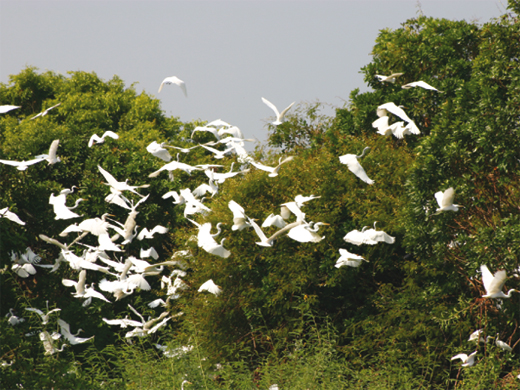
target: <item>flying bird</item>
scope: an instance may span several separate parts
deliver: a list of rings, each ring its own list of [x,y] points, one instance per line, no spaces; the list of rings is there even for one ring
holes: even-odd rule
[[[201,292],[206,291],[211,293],[217,296],[222,292],[221,288],[214,283],[212,279],[210,279],[204,283],[199,287],[198,292]]]
[[[55,105],[46,109],[38,114],[31,118],[29,119],[32,120],[33,120],[37,118],[38,117],[42,117],[47,115],[49,111],[61,105],[61,103],[59,103]]]
[[[251,164],[257,168],[263,170],[267,172],[269,172],[269,177],[275,177],[277,176],[281,166],[282,165],[287,162],[291,161],[295,158],[293,156],[289,156],[284,159],[281,156],[279,159],[279,164],[275,167],[270,167],[254,161],[251,161]]]
[[[93,134],[90,138],[88,143],[88,147],[92,147],[95,144],[101,144],[105,142],[105,138],[108,137],[115,139],[119,139],[119,135],[111,131],[105,131],[101,137],[100,138],[97,134]]]
[[[3,217],[8,219],[21,225],[25,225],[25,222],[24,222],[14,213],[10,211],[9,210],[7,206],[6,208],[0,209],[0,217]]]
[[[444,191],[445,192],[440,191],[435,193],[435,197],[439,206],[439,207],[436,211],[435,215],[443,212],[450,211],[454,211],[454,212],[458,211],[460,206],[452,203],[454,199],[455,193],[453,187],[451,187]]]
[[[362,260],[363,261],[369,262],[363,258],[363,257],[356,254],[350,253],[348,250],[340,248],[339,250],[340,256],[335,265],[336,268],[339,268],[343,266],[358,267],[362,264]]]
[[[395,83],[397,77],[399,77],[404,74],[402,73],[394,73],[388,76],[382,75],[378,75],[374,76],[376,77],[382,82],[388,82]]]
[[[18,161],[8,160],[4,160],[0,159],[0,163],[2,163],[8,165],[15,166],[18,170],[23,171],[25,170],[31,165],[45,161],[45,158],[36,158],[31,160],[25,161],[25,160],[20,162]]]
[[[175,76],[170,76],[172,77],[166,77],[162,82],[159,88],[158,93],[160,93],[164,85],[176,84],[177,85],[181,88],[185,96],[187,97],[187,92],[186,87],[184,81],[181,80]]]
[[[276,126],[282,123],[282,122],[287,111],[293,106],[295,102],[292,103],[280,113],[274,104],[262,97],[262,101],[270,108],[273,110],[276,116],[276,120],[271,123]]]
[[[432,86],[423,81],[417,81],[415,82],[409,83],[402,86],[403,89],[409,89],[413,87],[419,87],[424,89],[433,90],[438,92],[442,92],[444,91],[440,91]]]
[[[497,271],[494,276],[489,270],[485,264],[481,265],[482,281],[487,294],[481,296],[487,298],[511,298],[511,293],[514,292],[520,293],[520,291],[513,289],[509,290],[507,294],[503,294],[502,290],[506,280],[507,275],[505,270]]]
[[[364,156],[371,148],[369,147],[365,147],[361,155],[347,154],[339,157],[340,162],[347,165],[348,169],[353,173],[359,178],[370,185],[371,185],[375,182],[369,178],[364,169],[361,165],[358,160]]]
[[[473,366],[475,363],[475,356],[477,353],[477,351],[475,351],[469,355],[463,353],[459,354],[456,355],[451,358],[451,360],[460,359],[462,360],[462,366],[465,367]]]

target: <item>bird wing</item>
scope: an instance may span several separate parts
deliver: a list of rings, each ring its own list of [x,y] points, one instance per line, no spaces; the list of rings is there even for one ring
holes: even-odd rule
[[[451,187],[444,191],[442,199],[441,207],[445,207],[450,206],[454,203],[453,202],[455,194],[453,187]]]
[[[275,168],[263,165],[263,164],[255,162],[256,161],[251,161],[251,164],[257,168],[261,170],[263,170],[271,173],[274,172]]]
[[[262,97],[263,98],[261,98],[264,103],[265,104],[274,111],[277,118],[281,117],[280,116],[280,114],[278,110],[275,105],[266,99]],[[290,106],[286,109],[286,110],[290,108]]]
[[[50,161],[55,161],[56,159],[56,155],[59,144],[59,139],[57,139],[52,142],[49,149],[49,157]]]
[[[412,121],[407,115],[404,111],[404,110],[399,107],[392,102],[390,102],[379,106],[377,110],[386,110],[391,113],[397,116],[407,122],[412,122]]]
[[[496,272],[494,276],[489,285],[489,289],[488,294],[493,294],[501,291],[506,279],[506,272],[505,270],[501,270]]]
[[[102,174],[109,185],[115,188],[117,187],[119,183],[110,173],[105,170],[99,165],[98,164],[98,168],[99,170]]]
[[[245,218],[245,211],[242,206],[241,206],[233,200],[231,200],[228,204],[229,209],[232,211],[234,219],[235,218]]]
[[[294,101],[293,103],[292,103],[279,114],[279,120],[282,120],[284,117],[286,113],[295,103]]]

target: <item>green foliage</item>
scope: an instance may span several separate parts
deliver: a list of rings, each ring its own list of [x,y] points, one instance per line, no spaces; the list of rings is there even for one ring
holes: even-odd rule
[[[8,206],[28,223],[23,227],[0,218],[1,294],[27,321],[13,328],[0,321],[2,359],[14,361],[13,366],[3,367],[3,387],[23,386],[68,387],[71,380],[77,388],[179,388],[183,380],[192,381],[192,388],[267,388],[276,382],[281,388],[367,388],[376,389],[413,388],[516,388],[520,366],[517,358],[520,293],[502,301],[485,298],[479,270],[482,264],[508,272],[507,287],[520,289],[518,278],[520,246],[520,176],[518,155],[520,106],[519,25],[515,15],[506,15],[483,25],[420,16],[405,22],[399,30],[382,30],[373,49],[373,61],[362,69],[371,92],[352,91],[348,105],[337,110],[334,119],[320,115],[320,103],[299,107],[281,126],[270,126],[269,145],[277,150],[257,149],[253,158],[274,167],[281,157],[293,156],[274,178],[244,161],[239,164],[250,171],[227,181],[207,204],[213,211],[192,218],[199,223],[223,224],[219,239],[232,254],[225,259],[208,253],[197,245],[197,228],[181,216],[182,209],[161,198],[162,193],[201,184],[202,172],[176,174],[173,181],[145,177],[162,165],[144,149],[152,141],[189,145],[193,125],[163,116],[158,101],[124,86],[118,77],[106,82],[92,73],[74,72],[67,77],[28,68],[0,87],[0,103],[23,106],[0,117],[0,158],[21,160],[46,152],[53,139],[60,139],[62,162],[53,166],[38,164],[23,172],[0,164],[0,207]],[[61,278],[75,278],[76,273],[62,266],[55,274],[21,279],[10,272],[10,251],[23,252],[29,244],[48,264],[58,256],[58,250],[35,238],[39,232],[55,238],[69,222],[55,221],[46,199],[52,194],[76,184],[80,190],[70,198],[84,197],[78,212],[92,218],[109,212],[122,222],[128,213],[103,201],[107,191],[97,165],[132,184],[150,183],[150,199],[139,208],[138,225],[151,227],[159,224],[169,227],[171,234],[151,241],[163,258],[187,248],[185,286],[179,298],[169,301],[168,310],[175,315],[163,336],[171,350],[190,345],[192,350],[169,358],[153,347],[158,335],[129,344],[98,320],[131,314],[124,300],[107,306],[97,301],[87,308],[69,304],[71,291],[61,285]],[[251,228],[233,232],[229,200],[237,201],[258,224],[298,194],[321,196],[303,205],[306,221],[329,223],[318,232],[326,238],[316,243],[299,243],[282,234],[270,249],[253,244],[259,239]],[[44,307],[46,299],[61,309],[60,318],[75,320],[95,341],[44,357],[41,342],[36,349],[27,333],[56,330],[56,316],[44,327],[38,317],[23,311],[24,307]],[[379,136],[372,127],[378,105],[390,102],[401,105],[422,132],[402,139]],[[342,239],[347,232],[375,224],[396,239],[394,244],[353,246]],[[365,184],[338,160],[342,154],[359,154],[367,145],[372,149],[360,161],[375,185]],[[455,188],[455,202],[462,206],[459,211],[436,214],[435,192]],[[159,295],[159,277],[151,279],[152,291],[140,293],[132,302],[145,317],[156,313],[144,304]],[[475,344],[467,339],[475,329],[483,329],[484,337],[497,335],[513,347],[513,353],[501,351],[492,342]],[[341,247],[367,259],[360,267],[335,268]],[[115,130],[121,137],[90,149],[85,147],[92,133]],[[188,163],[213,163],[208,153],[199,147],[181,158]],[[451,356],[478,350],[475,366],[462,368]],[[405,83],[423,80],[444,92],[400,88]],[[223,289],[218,296],[196,291],[209,278]],[[380,83],[374,75],[403,72],[395,83]],[[29,121],[37,112],[58,103],[62,104],[44,117]],[[196,132],[195,142],[212,141],[212,134]],[[138,256],[138,244],[125,246],[126,255]],[[222,159],[226,170],[235,158]],[[25,377],[34,366],[37,372],[29,380]],[[510,0],[509,9],[517,11],[517,3]],[[277,229],[265,228],[268,237]],[[2,304],[2,315],[10,309]]]

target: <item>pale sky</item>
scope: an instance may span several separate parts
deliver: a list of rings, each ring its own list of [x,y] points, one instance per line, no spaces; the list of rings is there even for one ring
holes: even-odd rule
[[[342,108],[354,88],[367,89],[359,72],[361,67],[369,63],[371,51],[379,30],[386,28],[396,29],[407,19],[417,16],[420,7],[424,15],[455,20],[486,22],[505,13],[507,0],[420,0],[379,1],[373,0],[300,1],[265,1],[246,0],[224,1],[190,1],[62,0],[48,1],[0,0],[0,82],[7,83],[9,75],[18,73],[27,65],[64,74],[68,71],[93,71],[106,81],[117,74],[129,87],[133,82],[138,92],[144,91],[161,99],[161,106],[167,116],[177,116],[183,121],[221,119],[239,127],[245,136],[265,141],[267,135],[266,124],[274,114],[260,99],[264,96],[281,110],[294,101],[298,103],[319,101]],[[176,75],[186,83],[188,98],[174,85],[165,86],[159,95],[158,90],[163,78]]]

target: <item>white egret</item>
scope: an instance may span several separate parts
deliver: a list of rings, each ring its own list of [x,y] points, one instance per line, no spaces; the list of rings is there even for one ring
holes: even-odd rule
[[[111,131],[105,131],[101,137],[100,138],[97,134],[93,134],[90,138],[88,143],[88,147],[92,147],[95,144],[101,144],[105,142],[105,138],[108,137],[115,139],[119,139],[119,135]]]
[[[432,86],[423,81],[415,81],[417,82],[413,82],[403,85],[402,88],[405,89],[409,89],[413,87],[418,87],[439,92],[443,92],[444,91],[440,91]]]
[[[269,172],[269,177],[274,177],[278,176],[278,173],[282,164],[293,160],[294,158],[293,156],[289,156],[284,159],[281,157],[279,158],[279,162],[277,166],[275,167],[270,167],[254,161],[251,161],[251,164],[257,168],[263,170],[267,172]]]
[[[171,160],[171,156],[168,151],[168,150],[163,147],[163,144],[159,144],[155,141],[154,141],[145,148],[148,152],[166,162],[172,161]]]
[[[14,213],[10,211],[8,207],[5,208],[1,209],[0,210],[0,218],[6,218],[21,225],[25,225],[25,222],[24,222]]]
[[[228,172],[220,173],[214,172],[213,170],[209,169],[205,169],[204,171],[207,177],[211,180],[215,181],[220,184],[224,183],[226,179],[230,178],[242,173],[246,173],[249,172],[249,168],[241,171],[237,171],[233,172],[233,170],[234,162],[230,165],[230,169]]]
[[[389,122],[389,117],[385,115],[372,122],[373,127],[378,129],[377,133],[384,136],[389,136],[393,134],[392,128],[390,127]]]
[[[56,163],[61,161],[60,157],[57,156],[57,151],[59,144],[59,139],[57,139],[52,142],[49,148],[49,150],[48,154],[44,154],[36,156],[35,157],[36,159],[41,158],[47,161],[48,161],[48,165],[52,165]]]
[[[198,131],[210,132],[211,133],[216,137],[217,141],[220,140],[220,136],[217,128],[206,125],[207,126],[197,126],[193,131],[190,138],[192,138],[193,140],[194,133]]]
[[[127,183],[128,179],[125,180],[125,182],[119,182],[108,172],[98,165],[99,170],[104,177],[108,183],[104,183],[111,187],[118,192],[129,191],[142,197],[145,197],[139,193],[134,189],[139,188],[147,188],[151,185],[147,184],[138,186],[131,186]]]
[[[304,223],[300,224],[289,230],[288,235],[291,238],[299,242],[305,243],[308,242],[315,242],[315,243],[319,242],[325,238],[325,236],[320,236],[317,232],[320,225],[330,225],[327,223],[320,222],[316,223],[310,222],[308,223]]]
[[[506,343],[500,340],[499,339],[499,332],[498,334],[497,332],[496,337],[490,336],[487,337],[487,339],[491,339],[494,338],[496,346],[503,350],[503,351],[507,351],[511,352],[512,350],[511,346],[510,346]]]
[[[520,293],[520,291],[513,289],[509,290],[507,294],[503,294],[502,290],[506,280],[507,275],[505,270],[501,270],[496,272],[494,276],[489,270],[486,265],[483,264],[481,265],[482,281],[487,294],[481,296],[487,298],[511,298],[511,293],[514,292]]]
[[[364,156],[371,148],[369,147],[365,147],[361,155],[347,154],[339,157],[340,162],[347,165],[348,169],[353,173],[359,178],[365,182],[371,185],[375,182],[371,179],[370,179],[361,165],[358,160]]]
[[[74,185],[72,189],[63,189],[57,197],[52,192],[49,199],[49,204],[53,205],[53,210],[55,214],[55,220],[63,219],[63,220],[80,217],[81,216],[70,210],[77,208],[80,202],[85,200],[81,198],[76,200],[74,206],[70,207],[66,206],[66,195],[73,192]]]
[[[399,77],[404,74],[402,73],[394,73],[388,76],[382,75],[374,75],[382,82],[386,82],[395,83],[397,77]]]
[[[340,256],[335,265],[336,268],[339,268],[343,266],[358,267],[362,264],[362,261],[369,262],[363,258],[363,257],[356,254],[350,253],[348,250],[340,248],[339,250]]]
[[[367,227],[364,227],[361,232],[357,230],[354,230],[348,233],[344,238],[345,241],[351,243],[355,245],[360,245],[364,244],[369,245],[375,245],[380,242],[384,242],[389,244],[393,244],[395,242],[395,238],[389,235],[383,231],[375,231],[375,224],[378,222],[374,222],[374,228],[368,229],[367,231]]]
[[[137,327],[142,325],[142,323],[134,320],[128,319],[128,316],[124,317],[126,318],[120,319],[115,319],[111,320],[104,318],[102,318],[103,321],[110,325],[119,325],[121,328],[125,328],[129,326]]]
[[[31,118],[29,119],[32,120],[33,120],[37,118],[38,117],[42,117],[47,115],[49,111],[61,105],[61,103],[59,103],[55,105],[48,108]]]
[[[161,306],[166,307],[166,303],[163,299],[159,298],[159,299],[154,300],[148,303],[148,307],[153,308],[157,308],[155,307]]]
[[[159,88],[158,93],[160,93],[164,85],[169,85],[174,84],[180,87],[186,97],[187,97],[187,91],[186,87],[185,82],[181,80],[177,77],[176,76],[172,76],[170,77],[166,77],[162,82]]]
[[[0,114],[3,114],[15,109],[21,108],[21,106],[7,105],[1,105],[0,108]]]
[[[84,343],[94,338],[94,336],[93,336],[89,338],[80,338],[76,336],[83,330],[81,329],[80,328],[76,334],[72,334],[70,330],[70,325],[66,322],[61,319],[58,319],[58,324],[60,327],[60,333],[73,345]]]
[[[10,324],[8,325],[14,326],[25,321],[25,319],[17,316],[14,314],[14,310],[15,309],[11,308],[9,309],[9,313],[7,313],[5,317],[9,319],[6,321]]]
[[[51,335],[46,331],[44,331],[40,333],[39,334],[40,339],[43,343],[45,351],[45,355],[51,355],[57,352],[62,352],[66,344],[61,345],[61,349],[57,349],[54,345],[54,341],[59,339],[61,336],[61,334],[55,332]]]
[[[261,226],[263,228],[274,226],[280,228],[284,228],[287,224],[282,216],[271,213],[265,220]]]
[[[153,239],[154,234],[158,233],[159,234],[165,234],[167,233],[169,229],[160,225],[156,225],[150,232],[147,228],[143,228],[137,237],[138,240],[149,239]]]
[[[85,269],[81,270],[79,274],[79,278],[77,282],[73,280],[67,279],[62,279],[62,284],[67,287],[74,287],[76,291],[74,296],[78,296],[82,297],[85,293],[86,271]]]
[[[285,115],[289,109],[293,106],[295,102],[292,103],[286,108],[281,112],[279,112],[276,106],[272,103],[263,97],[261,98],[264,103],[265,104],[274,111],[274,112],[276,116],[276,120],[271,123],[276,126],[282,123],[283,120]]]
[[[454,199],[455,193],[453,187],[451,187],[444,191],[445,192],[440,191],[435,193],[435,197],[439,206],[439,207],[436,211],[435,215],[447,211],[454,211],[454,212],[458,211],[460,206],[452,203]]]
[[[206,193],[210,193],[212,198],[216,193],[217,195],[219,188],[218,186],[213,180],[209,179],[208,184],[204,183],[200,185],[192,191],[192,194],[197,197],[203,197]]]
[[[482,337],[483,329],[479,329],[475,331],[469,336],[468,341],[476,341],[477,343],[480,342],[486,342],[486,340]]]
[[[221,288],[214,283],[212,279],[210,279],[204,283],[199,287],[198,292],[201,292],[206,291],[211,293],[217,296],[222,292]]]
[[[156,260],[159,258],[158,254],[154,248],[155,247],[150,247],[149,249],[145,250],[142,247],[140,250],[140,257],[142,258],[146,258],[151,257]]]
[[[4,160],[0,159],[0,163],[8,165],[15,166],[18,170],[23,171],[25,170],[31,165],[45,161],[45,158],[36,158],[31,160],[25,161]]]
[[[459,354],[456,355],[451,358],[451,360],[460,359],[462,360],[462,366],[465,367],[473,366],[475,363],[475,355],[476,355],[478,351],[475,351],[469,355],[463,353]]]
[[[243,139],[244,138],[242,133],[240,129],[236,126],[232,126],[228,127],[219,129],[219,131],[218,132],[221,137],[226,134],[228,134],[232,137],[234,138]]]
[[[41,316],[42,322],[43,325],[47,324],[49,320],[49,316],[51,313],[61,311],[61,309],[60,308],[56,308],[52,310],[49,311],[48,308],[48,300],[47,303],[47,313],[44,314],[42,311],[36,308],[25,308],[26,311],[34,312]]]
[[[201,144],[200,146],[214,154],[214,158],[217,159],[221,159],[225,157],[225,155],[229,154],[230,152],[234,150],[234,148],[233,147],[227,148],[226,149],[222,151],[208,146],[204,144]]]
[[[166,170],[170,173],[170,179],[174,180],[173,179],[173,175],[171,173],[173,171],[179,169],[189,174],[190,176],[192,171],[200,170],[200,168],[189,165],[178,161],[179,157],[179,154],[177,154],[177,161],[173,161],[163,166],[159,169],[155,171],[148,175],[148,177],[152,178],[157,177],[160,173],[161,171]]]
[[[295,201],[298,207],[300,208],[304,206],[304,203],[308,202],[308,201],[316,199],[321,198],[321,196],[316,196],[312,195],[308,196],[298,195],[295,197]]]
[[[234,225],[233,223],[232,230],[234,231],[239,230],[239,231],[243,230],[243,229],[251,226],[246,220],[247,216],[245,215],[245,211],[242,206],[241,206],[233,200],[231,200],[228,204],[229,209],[232,211],[233,215],[233,219]]]
[[[410,131],[413,134],[420,134],[420,131],[414,122],[407,115],[403,109],[396,105],[392,102],[389,102],[379,106],[376,111],[379,117],[387,116],[389,112],[398,117],[402,119],[403,121],[408,122]]]

